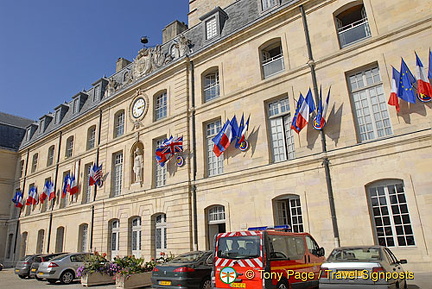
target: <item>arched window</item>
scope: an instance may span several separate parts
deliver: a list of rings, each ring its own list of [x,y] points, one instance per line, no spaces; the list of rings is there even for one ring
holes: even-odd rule
[[[119,248],[120,228],[120,221],[116,219],[114,220],[112,220],[110,226],[110,239],[109,237],[110,243],[110,250],[111,258],[113,258],[119,254]]]
[[[96,126],[92,126],[88,129],[87,134],[87,150],[89,150],[95,147],[96,133]]]
[[[403,181],[399,180],[382,180],[370,184],[366,187],[370,205],[372,219],[375,231],[375,236],[378,244],[383,246],[394,247],[415,246],[414,234],[412,228],[410,215],[404,187]]]
[[[20,259],[26,255],[27,245],[28,232],[24,232],[21,234],[21,238],[20,255]]]
[[[134,217],[131,221],[130,227],[131,234],[130,241],[130,245],[132,253],[135,257],[140,258],[141,256],[141,218],[139,217]]]
[[[300,198],[298,195],[287,195],[283,196],[273,199],[274,221],[274,225],[290,225],[293,232],[304,232],[303,219]]]
[[[63,252],[64,248],[64,227],[60,226],[62,227],[58,227],[56,233],[56,237],[55,252]]]
[[[13,235],[11,232],[8,236],[7,243],[7,248],[6,259],[11,259],[12,248],[13,244]]]
[[[74,138],[75,137],[71,136],[67,138],[66,145],[66,149],[65,156],[67,157],[71,157],[73,153],[74,139]]]
[[[44,233],[44,231],[45,230],[41,229],[38,231],[37,240],[36,249],[36,253],[39,254],[43,252]]]
[[[36,153],[33,155],[32,164],[31,171],[32,173],[36,171],[38,162],[38,153]]]
[[[123,176],[123,152],[118,152],[114,154],[113,155],[113,159],[112,180],[112,189],[111,196],[117,196],[121,195]]]
[[[114,138],[121,136],[124,134],[124,129],[125,115],[124,110],[120,110],[122,111],[118,111],[114,116]]]
[[[220,96],[219,76],[219,72],[218,67],[215,67],[210,69],[203,73],[202,79],[203,99],[204,102],[207,102]]]
[[[262,69],[262,74],[264,79],[274,75],[284,70],[284,63],[282,47],[280,38],[269,41],[260,48],[261,65]]]
[[[158,257],[161,253],[166,251],[167,247],[167,239],[166,218],[166,214],[159,214],[155,216],[155,245],[156,257]]]
[[[360,41],[371,36],[371,34],[365,9],[363,3],[359,2],[354,6],[350,5],[343,8],[343,11],[339,12],[335,15],[335,19],[337,27],[338,35],[341,48]]]
[[[47,161],[47,166],[51,166],[54,162],[54,158],[55,146],[53,145],[51,146],[50,146],[48,150]]]
[[[226,232],[226,224],[225,211],[225,207],[221,205],[216,205],[208,208],[207,211],[208,234],[207,241],[208,248],[214,248],[213,239],[214,241],[214,236],[217,234]]]
[[[167,117],[167,92],[165,89],[164,91],[157,93],[154,97],[154,120],[156,121]]]
[[[88,246],[88,224],[84,223],[79,226],[78,246],[78,252],[85,252],[89,251]]]

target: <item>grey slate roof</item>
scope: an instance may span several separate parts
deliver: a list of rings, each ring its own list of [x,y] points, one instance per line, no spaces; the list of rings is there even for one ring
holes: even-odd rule
[[[8,114],[0,112],[0,147],[17,151],[20,145],[25,133],[25,128],[33,122],[33,120],[28,119]]]

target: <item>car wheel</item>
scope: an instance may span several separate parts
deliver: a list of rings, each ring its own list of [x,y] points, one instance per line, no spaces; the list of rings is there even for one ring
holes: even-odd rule
[[[26,275],[23,275],[19,274],[19,276],[18,274],[19,278],[24,279],[26,278]]]
[[[289,289],[288,284],[286,280],[282,280],[278,283],[277,288],[278,289]]]
[[[202,283],[200,289],[210,289],[212,288],[212,284],[210,279],[205,279]]]
[[[43,279],[42,278],[38,278],[35,274],[35,279],[38,281],[43,281]]]
[[[47,279],[47,281],[51,284],[55,284],[57,280],[55,279]]]
[[[71,271],[66,271],[62,273],[60,277],[60,282],[63,284],[69,284],[74,280],[74,276],[75,277],[73,272]]]

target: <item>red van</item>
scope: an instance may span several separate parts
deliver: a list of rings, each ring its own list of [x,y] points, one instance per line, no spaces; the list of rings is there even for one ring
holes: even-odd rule
[[[280,289],[293,288],[318,288],[318,283],[320,266],[324,261],[324,248],[320,247],[309,233],[295,233],[289,232],[289,225],[282,226],[250,228],[246,231],[231,232],[218,234],[215,239],[215,247],[213,275],[212,280],[214,288],[246,288],[251,289],[276,288]]]

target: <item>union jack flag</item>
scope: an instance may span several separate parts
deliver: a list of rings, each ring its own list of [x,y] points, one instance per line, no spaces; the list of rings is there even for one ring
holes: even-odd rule
[[[173,138],[172,135],[169,139],[165,139],[159,147],[155,150],[156,158],[157,162],[163,167],[168,160],[175,154],[178,153],[183,152],[183,136],[177,138]]]

